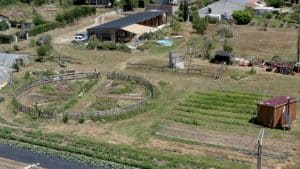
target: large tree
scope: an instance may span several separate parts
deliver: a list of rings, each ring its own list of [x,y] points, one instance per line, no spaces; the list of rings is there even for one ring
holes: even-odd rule
[[[189,12],[188,5],[188,4],[187,0],[184,0],[183,6],[183,10],[182,13],[183,11],[183,16],[182,16],[185,22],[186,20],[187,22]]]

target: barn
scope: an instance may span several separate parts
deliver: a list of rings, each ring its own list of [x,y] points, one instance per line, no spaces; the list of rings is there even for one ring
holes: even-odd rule
[[[266,100],[261,102],[257,104],[257,114],[256,123],[267,127],[274,128],[281,127],[288,124],[290,120],[290,123],[295,120],[296,120],[296,105],[297,99],[292,97],[286,96],[278,96],[278,97]]]

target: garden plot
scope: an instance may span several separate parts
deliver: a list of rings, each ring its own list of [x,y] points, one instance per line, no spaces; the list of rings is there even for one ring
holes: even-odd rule
[[[71,109],[71,112],[82,112],[86,111],[90,112],[99,111],[110,110],[110,109],[126,107],[126,106],[133,105],[144,99],[145,93],[145,89],[141,86],[133,82],[130,82],[118,80],[106,80],[101,84],[96,87],[94,91],[90,92],[85,98],[81,100],[80,104]]]
[[[64,107],[64,104],[71,98],[80,94],[80,92],[84,92],[84,86],[85,86],[90,82],[87,80],[74,80],[70,81],[59,81],[54,83],[50,83],[44,84],[34,87],[20,95],[19,97],[21,102],[26,105],[36,108],[36,106],[40,109],[52,110]]]
[[[256,103],[261,100],[267,97],[263,95],[242,93],[224,92],[204,92],[200,91],[188,97],[177,105],[172,113],[170,114],[168,122],[156,133],[156,137],[162,141],[165,140],[186,145],[192,145],[201,151],[202,151],[203,147],[209,147],[209,151],[216,152],[214,156],[219,156],[221,149],[223,154],[226,149],[225,157],[230,159],[238,153],[240,157],[248,157],[245,159],[241,159],[241,161],[251,162],[255,161],[256,142],[258,130],[262,127],[249,122],[256,116]],[[295,145],[291,142],[283,141],[287,139],[284,131],[267,129],[266,131],[264,143],[264,156],[267,167],[273,167],[276,160],[276,164],[284,163],[287,159],[291,157],[295,149]],[[174,149],[174,146],[166,146],[165,149]]]

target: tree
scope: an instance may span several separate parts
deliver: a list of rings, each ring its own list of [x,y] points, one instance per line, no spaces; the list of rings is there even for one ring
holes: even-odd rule
[[[196,12],[194,12],[193,15],[193,19],[192,26],[194,30],[196,30],[197,33],[204,34],[205,30],[206,31],[208,23],[207,22],[205,18],[200,18],[199,14]]]
[[[268,6],[275,7],[275,8],[279,8],[284,5],[284,0],[267,0],[266,2]]]
[[[7,21],[6,20],[2,20],[1,22],[0,20],[0,31],[4,31],[8,29],[9,29],[9,25]]]
[[[250,11],[248,10],[236,10],[238,11],[234,11],[232,15],[232,16],[237,22],[237,24],[243,25],[247,24],[251,21],[252,17],[252,15]]]
[[[210,59],[211,57],[211,51],[215,48],[215,44],[213,40],[211,38],[205,37],[202,41],[202,48],[204,55],[204,59]]]
[[[40,6],[46,3],[48,1],[46,0],[33,0],[33,4],[36,6]]]
[[[187,21],[188,18],[188,14],[189,12],[187,0],[184,0],[183,7],[182,13],[183,11],[182,16],[184,21]]]

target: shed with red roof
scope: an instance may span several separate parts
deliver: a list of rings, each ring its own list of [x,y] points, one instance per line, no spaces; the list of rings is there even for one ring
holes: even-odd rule
[[[297,99],[292,97],[286,96],[281,96],[274,98],[263,101],[257,104],[257,111],[258,109],[256,121],[257,123],[267,127],[274,128],[283,126],[287,124],[288,123],[287,118],[288,118],[292,121],[296,120],[296,105]]]

